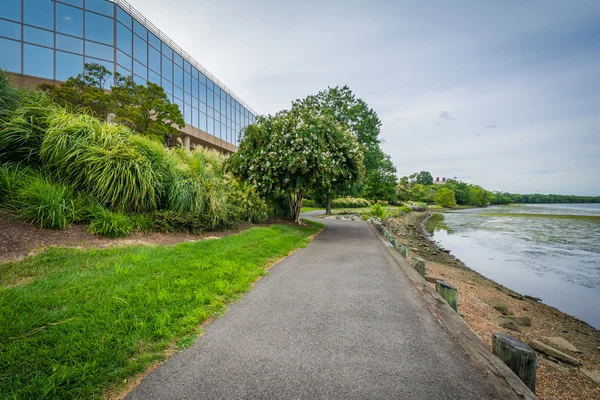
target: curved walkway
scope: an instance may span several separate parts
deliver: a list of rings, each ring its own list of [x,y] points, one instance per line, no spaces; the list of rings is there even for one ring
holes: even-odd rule
[[[129,395],[127,399],[236,399],[240,398],[347,399],[379,398],[384,399],[486,399],[495,397],[480,375],[471,365],[456,343],[439,323],[415,288],[387,251],[370,226],[363,222],[325,220],[328,228],[306,248],[297,252],[279,264],[221,318],[209,324],[203,336],[190,348],[177,354],[151,374]]]

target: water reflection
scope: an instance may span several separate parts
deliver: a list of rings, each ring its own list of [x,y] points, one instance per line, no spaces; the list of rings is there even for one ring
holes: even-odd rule
[[[426,232],[463,261],[471,268],[496,281],[518,292],[540,297],[547,303],[582,319],[596,327],[600,327],[600,224],[596,219],[566,218],[552,218],[551,215],[600,216],[600,205],[537,205],[492,207],[484,209],[473,209],[443,214],[434,214],[424,225]],[[545,214],[530,217],[526,214]],[[520,214],[517,218],[511,214]]]

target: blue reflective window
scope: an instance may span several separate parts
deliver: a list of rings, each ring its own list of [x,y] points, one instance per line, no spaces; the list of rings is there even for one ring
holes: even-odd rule
[[[32,45],[24,44],[23,49],[23,74],[38,77],[49,79],[54,79],[54,50]]]
[[[183,88],[183,72],[182,68],[176,65],[175,64],[173,73],[174,75],[173,80],[174,84],[182,88]]]
[[[204,103],[200,103],[199,108],[202,113],[206,114],[207,112],[207,107]]]
[[[208,116],[207,117],[207,132],[210,134],[214,134],[214,121],[212,117]]]
[[[192,67],[192,77],[199,81],[200,77],[199,79],[199,74],[200,74],[198,70],[194,67]]]
[[[83,54],[83,40],[59,34],[56,34],[56,48],[62,50],[80,54]]]
[[[125,77],[130,76],[132,75],[131,71],[130,71],[123,67],[119,65],[117,65],[116,68],[116,73],[120,74],[120,75]]]
[[[161,86],[162,86],[167,94],[172,95],[173,93],[173,86],[171,82],[167,80],[163,77]]]
[[[162,77],[167,79],[172,82],[173,70],[173,62],[163,55],[162,60]]]
[[[85,37],[86,39],[95,41],[110,45],[114,45],[114,19],[102,16],[89,12],[85,12]]]
[[[65,3],[78,7],[83,8],[83,0],[58,0],[60,1],[64,3]]]
[[[21,0],[3,0],[2,9],[2,18],[4,18],[16,21],[21,22]]]
[[[137,85],[146,86],[147,82],[148,81],[144,78],[140,77],[136,75],[134,75],[134,81]]]
[[[94,42],[86,41],[85,46],[85,55],[109,61],[114,61],[114,47],[100,44]]]
[[[226,101],[223,97],[221,100],[221,111],[223,115],[227,115],[227,106]]]
[[[83,73],[83,56],[57,51],[56,54],[56,80],[61,81],[65,81],[71,77],[75,77]]]
[[[117,24],[117,48],[125,53],[130,56],[134,55],[133,54],[132,47],[133,43],[132,32],[120,24]]]
[[[186,72],[184,72],[184,89],[187,93],[191,93],[192,87],[192,80],[191,75]]]
[[[148,64],[149,68],[156,72],[160,73],[161,71],[161,55],[159,51],[155,49],[151,46],[149,46],[148,49]]]
[[[51,30],[54,30],[54,2],[50,0],[23,0],[24,2],[23,6],[24,14],[24,23]]]
[[[174,101],[172,102],[178,106],[179,110],[182,114],[184,113],[183,102],[182,100],[176,97],[174,97]]]
[[[215,93],[214,95],[214,99],[213,106],[216,112],[219,113],[221,112],[220,105],[220,99]]]
[[[199,79],[202,84],[206,86],[207,84],[207,79],[205,75],[201,73],[199,73],[200,78]]]
[[[146,81],[147,81],[148,73],[147,67],[144,65],[136,61],[134,61],[134,73],[139,76],[145,79],[143,80]]]
[[[161,84],[161,80],[160,75],[150,70],[149,71],[149,75],[148,80],[153,83],[160,86]]]
[[[87,64],[97,64],[105,67],[110,73],[114,73],[114,67],[115,69],[114,63],[98,59],[87,57],[85,57],[84,62]],[[109,79],[105,84],[105,89],[109,89],[112,83]]]
[[[131,71],[132,69],[132,58],[120,51],[117,51],[117,63]]]
[[[214,89],[215,95],[220,97],[221,95],[221,91],[220,87],[215,84],[214,87]]]
[[[58,3],[56,5],[56,28],[57,32],[65,33],[71,35],[79,37],[83,37],[83,10]]]
[[[145,65],[147,65],[148,54],[148,47],[146,41],[143,40],[136,35],[134,35],[134,59],[140,62]]]
[[[220,128],[221,126],[219,122],[215,120],[214,135],[219,138],[221,138],[221,130]]]
[[[184,71],[190,74],[192,73],[192,70],[191,65],[188,61],[184,60],[184,66],[183,64]]]
[[[207,88],[212,91],[214,91],[214,86],[213,82],[209,79],[207,79]]]
[[[6,69],[7,71],[15,73],[21,73],[21,43],[19,42],[0,38],[0,68]]]
[[[146,28],[138,22],[139,21],[134,20],[134,33],[136,34],[145,40],[147,40],[148,32]]]
[[[191,105],[185,104],[184,120],[186,124],[191,125],[192,123],[192,109]]]
[[[199,113],[197,109],[196,108],[192,108],[192,120],[191,125],[196,128],[199,128],[199,123],[198,119]]]
[[[0,20],[0,36],[1,36],[17,40],[21,40],[21,24],[16,23],[3,20]]]
[[[174,96],[179,98],[183,98],[183,90],[177,86],[174,86],[174,90],[173,92]]]
[[[206,104],[207,100],[207,89],[205,85],[201,84],[200,87],[200,101]]]
[[[110,17],[114,17],[114,3],[104,0],[85,0],[85,6],[87,10],[95,11],[95,12],[106,15]]]
[[[117,6],[117,20],[130,29],[132,29],[133,18],[126,12],[121,8]]]
[[[199,97],[199,83],[197,79],[193,77],[192,82],[192,95],[197,98]]]
[[[43,46],[54,48],[54,33],[52,32],[36,28],[25,26],[23,34],[24,36],[24,41]]]
[[[148,40],[149,44],[153,46],[156,49],[160,51],[161,47],[161,42],[156,35],[155,36],[152,32],[148,32]]]
[[[213,107],[214,103],[214,94],[212,90],[208,90],[207,95],[207,104],[209,107]]]
[[[200,118],[199,130],[200,129],[206,132],[207,130],[207,115],[204,113],[202,112],[201,111],[199,116]]]
[[[178,54],[174,52],[173,56],[173,60],[175,64],[181,67],[183,67],[183,58]]]
[[[173,56],[173,52],[171,48],[167,45],[164,43],[162,43],[162,54],[166,56],[168,58],[172,60]]]
[[[222,139],[226,141],[230,141],[229,140],[227,133],[228,133],[225,124],[222,123],[221,126],[221,131]]]

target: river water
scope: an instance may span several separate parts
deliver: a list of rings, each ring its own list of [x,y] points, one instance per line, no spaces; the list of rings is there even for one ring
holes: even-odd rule
[[[434,215],[426,221],[425,228],[430,236],[462,261],[470,268],[495,281],[519,293],[541,298],[543,302],[580,319],[600,330],[600,204],[567,204],[563,205],[515,205],[463,210]]]

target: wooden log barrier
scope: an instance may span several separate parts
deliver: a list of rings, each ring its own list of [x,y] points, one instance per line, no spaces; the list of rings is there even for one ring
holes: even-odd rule
[[[507,334],[499,332],[495,332],[492,337],[492,352],[496,355],[514,372],[529,389],[535,394],[536,390],[536,372],[537,366],[536,353],[530,346]]]
[[[414,263],[413,261],[413,266],[422,277],[425,278],[426,274],[426,264],[424,260],[418,258],[414,258],[413,256]]]
[[[436,281],[436,292],[441,295],[452,308],[458,313],[458,306],[459,300],[458,293],[458,289],[450,284],[443,281]]]

